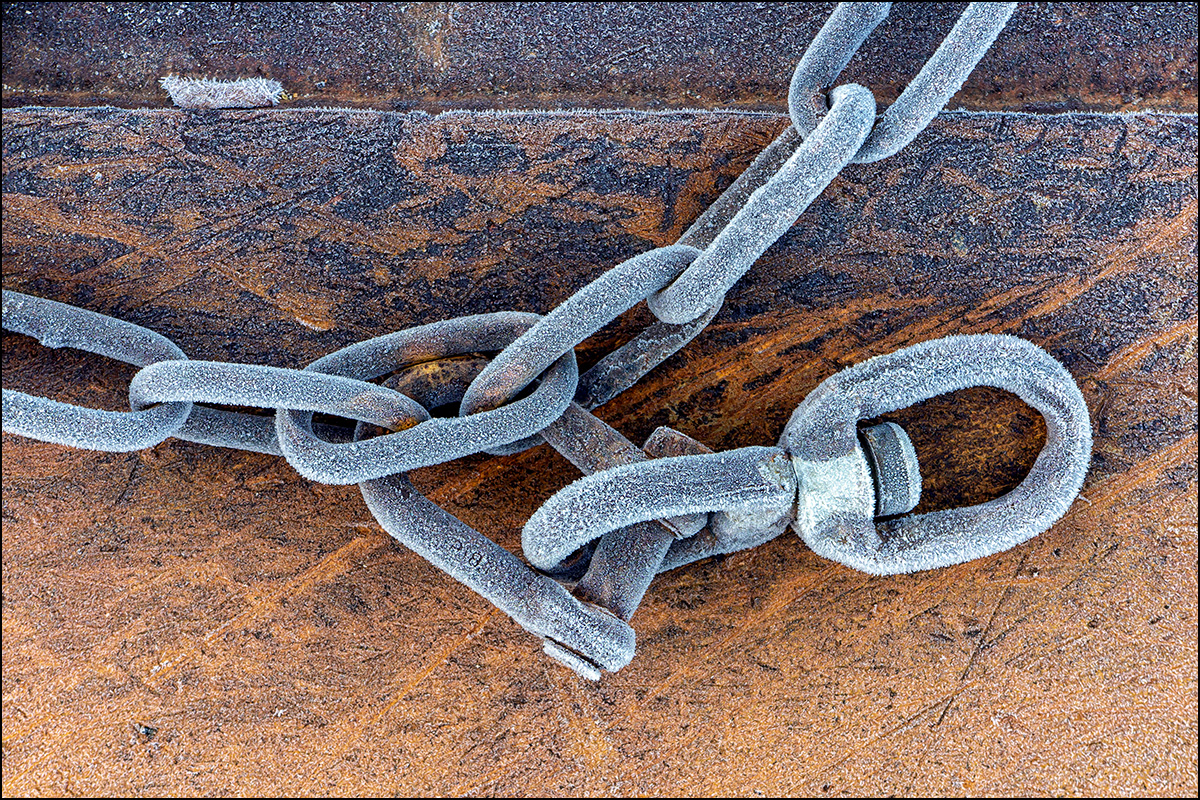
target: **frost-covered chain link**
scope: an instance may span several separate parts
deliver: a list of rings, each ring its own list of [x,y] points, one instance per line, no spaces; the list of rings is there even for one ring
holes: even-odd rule
[[[368,440],[333,444],[312,433],[310,412],[281,408],[276,419],[281,451],[303,476],[325,483],[349,484],[382,477],[468,456],[534,435],[561,416],[576,389],[578,374],[573,350],[558,356],[530,395],[503,406],[459,417],[426,419],[409,429]],[[418,363],[468,353],[500,350],[541,319],[539,315],[516,312],[502,312],[447,320],[393,333],[355,344],[313,362],[305,371],[329,373],[366,381]]]
[[[679,278],[647,301],[651,310],[660,320],[681,325],[721,301],[727,291],[784,232],[847,164],[875,161],[899,151],[924,129],[959,88],[1004,27],[1016,3],[972,3],[919,74],[883,116],[876,122],[874,96],[860,85],[846,84],[830,90],[827,110],[821,97],[819,107],[812,99],[831,85],[866,37],[888,15],[889,3],[841,3],[797,65],[789,92],[789,111],[794,123],[775,143],[779,151],[795,148],[776,174],[752,191],[729,222]]]
[[[5,393],[5,428],[76,446],[134,449],[154,444],[172,434],[211,443],[285,454],[299,471],[312,479],[349,483],[456,458],[484,449],[503,452],[538,441],[533,436],[558,418],[570,399],[562,397],[577,344],[644,299],[661,321],[601,361],[571,388],[580,405],[590,409],[610,399],[695,336],[715,313],[726,291],[791,224],[847,163],[883,141],[891,153],[915,136],[956,90],[1002,28],[1015,3],[971,3],[935,55],[877,125],[870,91],[851,84],[830,91],[832,106],[822,116],[810,99],[834,79],[870,32],[887,15],[889,4],[840,4],[797,66],[788,97],[793,123],[674,244],[646,252],[612,268],[514,339],[472,383],[462,401],[463,422],[427,420],[363,451],[352,447],[331,448],[309,438],[291,415],[282,415],[273,434],[262,417],[202,408],[192,412],[187,402],[220,402],[289,409],[293,414],[340,409],[335,391],[326,405],[309,407],[299,400],[333,390],[288,386],[285,374],[247,365],[155,369],[137,381],[132,414],[86,410],[16,392]],[[5,309],[14,330],[43,312],[42,331],[27,330],[53,346],[53,338],[40,335],[62,330],[63,342],[139,364],[185,358],[175,345],[145,329],[49,301],[26,298]],[[552,364],[557,364],[554,403],[546,390],[505,406]],[[452,322],[403,333],[403,337],[454,335]],[[387,346],[361,343],[359,352]]]
[[[123,452],[152,446],[170,437],[284,456],[304,476],[324,483],[358,483],[369,508],[386,531],[545,639],[547,652],[590,678],[625,665],[633,655],[634,635],[627,623],[656,573],[706,556],[758,545],[793,525],[807,524],[816,550],[837,559],[839,552],[819,544],[838,535],[805,522],[813,504],[844,502],[860,511],[854,534],[865,542],[873,515],[908,512],[919,495],[919,476],[904,432],[877,425],[858,448],[849,484],[861,489],[874,476],[870,505],[835,488],[812,492],[821,464],[797,467],[801,443],[717,454],[671,429],[659,429],[641,449],[587,411],[616,396],[700,333],[718,311],[727,292],[848,164],[882,159],[912,141],[960,86],[1012,13],[1012,3],[971,3],[942,45],[893,106],[877,121],[874,96],[860,85],[830,86],[853,54],[888,11],[887,3],[840,4],[796,69],[789,91],[791,124],[673,244],[647,251],[609,269],[545,316],[507,311],[443,321],[362,341],[319,359],[302,370],[190,360],[174,343],[146,328],[56,302],[5,291],[3,325],[54,347],[73,347],[142,366],[130,383],[130,413],[88,409],[16,391],[3,391],[3,431],[76,447]],[[480,452],[510,453],[545,440],[588,476],[539,510],[524,529],[524,552],[541,574],[423,497],[403,473]],[[1079,446],[1066,455],[1054,438],[1032,474],[1046,480],[1058,469],[1052,496],[1035,492],[1005,510],[1029,517],[1022,531],[1053,521],[1078,473]],[[658,319],[579,377],[574,347],[644,300]],[[1052,433],[1079,441],[1078,407],[1068,407],[1064,423],[1037,403],[1028,401],[1046,415]],[[952,520],[986,540],[1000,521],[990,512]],[[866,553],[839,559],[868,571],[894,568],[868,541]],[[356,420],[356,430],[315,425],[314,412]],[[433,418],[427,408],[459,401],[459,417]],[[920,542],[923,529],[896,524],[898,540]],[[212,408],[199,403],[272,409],[272,416]],[[1044,500],[1048,510],[1036,515],[1028,506]],[[983,553],[966,541],[955,552]],[[573,593],[548,576],[577,584]],[[896,563],[937,565],[937,558]],[[496,353],[490,361],[471,354]]]
[[[870,163],[895,154],[913,140],[936,116],[959,89],[1006,25],[1018,3],[970,3],[938,49],[879,120],[860,150],[852,159],[853,163]],[[798,63],[789,88],[789,110],[794,128],[805,138],[814,132],[828,108],[824,95],[868,36],[888,15],[892,3],[840,3]]]
[[[130,412],[113,412],[86,408],[5,388],[2,393],[3,431],[58,444],[101,451],[126,452],[155,446],[179,431],[192,411],[191,401],[172,402],[158,407]],[[2,297],[2,320],[4,329],[34,337],[47,347],[69,347],[109,357],[141,367],[165,360],[186,358],[183,352],[167,338],[146,328],[62,303],[4,290]]]
[[[701,216],[676,244],[654,249],[621,263],[565,301],[497,357],[469,388],[463,408],[471,411],[496,405],[513,396],[537,376],[539,366],[574,347],[643,299],[664,326],[649,329],[585,374],[579,401],[590,409],[610,399],[697,335],[718,308],[730,286],[777,240],[858,151],[874,122],[874,99],[866,89],[850,86],[836,89],[834,107],[804,143],[787,131],[724,193],[712,212]],[[641,349],[633,370],[627,358]]]
[[[681,324],[698,316],[721,299],[729,289],[779,237],[792,227],[799,215],[819,196],[857,152],[870,132],[875,118],[875,101],[870,92],[861,86],[845,84],[832,91],[832,108],[808,138],[802,141],[775,174],[749,196],[744,204],[699,257],[672,284],[648,298],[649,309],[662,321]],[[789,133],[784,141],[791,142],[794,136]]]
[[[153,446],[170,437],[216,445],[282,455],[305,477],[329,484],[348,484],[441,463],[534,435],[562,415],[575,390],[578,374],[573,352],[559,356],[532,394],[504,407],[462,417],[433,419],[425,408],[407,396],[368,381],[415,363],[460,354],[465,343],[480,351],[498,350],[540,319],[539,315],[511,312],[456,318],[370,339],[324,357],[303,370],[244,364],[190,360],[170,339],[143,327],[58,302],[3,290],[3,328],[34,337],[50,348],[69,347],[108,356],[143,368],[133,377],[129,388],[131,413],[85,408],[9,389],[3,391],[3,431],[82,449],[125,452]],[[364,442],[330,442],[315,435],[310,422],[315,411],[382,426],[396,432]],[[202,407],[194,403],[248,406],[276,410],[272,417]]]

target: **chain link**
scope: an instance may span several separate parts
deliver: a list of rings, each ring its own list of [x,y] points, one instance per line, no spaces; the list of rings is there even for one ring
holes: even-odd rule
[[[842,3],[798,64],[789,89],[790,125],[674,243],[634,256],[607,271],[546,315],[506,312],[447,320],[362,341],[314,361],[302,370],[191,360],[168,339],[142,327],[56,302],[5,291],[3,325],[52,347],[73,347],[142,366],[129,385],[131,412],[96,411],[10,390],[3,391],[3,431],[75,447],[124,451],[153,446],[169,437],[281,455],[303,476],[324,483],[358,483],[369,510],[388,533],[544,639],[546,652],[590,678],[626,665],[634,654],[634,634],[628,623],[655,574],[709,556],[761,544],[792,525],[817,553],[869,572],[928,569],[1012,546],[1052,524],[1079,490],[1091,447],[1086,407],[1067,371],[1035,346],[1007,337],[956,337],[903,350],[834,375],[802,402],[778,445],[716,453],[671,429],[659,429],[641,449],[591,414],[698,335],[718,312],[727,292],[847,165],[883,159],[911,141],[950,99],[1002,29],[1016,3],[972,3],[913,82],[878,121],[872,92],[854,84],[830,87],[862,43],[889,12],[889,3]],[[908,437],[896,425],[855,433],[859,419],[972,384],[1013,390],[1046,417],[1049,435],[1044,451],[1018,491],[986,505],[874,524],[877,516],[910,512],[920,494],[920,476]],[[420,494],[404,473],[481,452],[506,453],[546,440],[588,476],[560,491],[531,517],[521,539],[528,565]],[[644,299],[657,320],[579,377],[573,349]],[[353,420],[354,429],[314,425],[316,411]],[[209,408],[197,403],[274,409],[273,417]],[[458,417],[433,417],[428,409],[458,402]]]
[[[690,246],[678,244],[654,249],[622,262],[577,292],[536,323],[497,355],[469,387],[463,399],[461,413],[465,415],[500,406],[509,401],[536,378],[555,360],[565,354],[574,352],[574,348],[605,325],[667,285],[700,255],[700,251]]]
[[[433,465],[468,456],[536,434],[560,417],[573,396],[579,378],[573,350],[559,355],[532,394],[502,407],[453,418],[431,418],[398,432],[368,440],[334,444],[317,437],[311,428],[312,413],[282,408],[277,414],[276,423],[281,451],[303,476],[325,483],[348,484]],[[442,321],[363,341],[316,360],[305,369],[368,381],[417,363],[468,353],[500,350],[541,319],[540,315],[516,312],[501,312]]]
[[[2,393],[3,431],[62,445],[101,451],[126,452],[155,446],[175,433],[184,425],[193,409],[191,402],[173,402],[153,408],[128,412],[113,412],[86,408],[6,389]],[[36,338],[45,346],[53,348],[69,347],[105,356],[142,367],[164,360],[185,359],[183,352],[167,338],[146,328],[62,303],[2,290],[3,328]]]
[[[1018,3],[1010,3],[970,3],[941,45],[875,125],[862,147],[852,158],[853,163],[871,163],[895,154],[913,140],[934,118],[959,89],[1006,25]],[[834,82],[868,36],[888,15],[892,3],[840,3],[798,63],[789,88],[789,109],[794,129],[805,137],[814,134],[827,110],[823,94]]]
[[[799,145],[774,175],[751,193],[744,204],[704,251],[674,283],[648,299],[650,310],[661,320],[678,324],[693,319],[720,300],[728,290],[779,237],[792,227],[796,219],[829,184],[857,151],[870,132],[875,113],[875,100],[868,90],[855,84],[834,89],[832,108],[810,136]]]

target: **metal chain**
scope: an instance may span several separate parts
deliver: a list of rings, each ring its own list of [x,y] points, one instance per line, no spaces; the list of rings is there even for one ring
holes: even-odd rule
[[[554,495],[531,516],[523,531],[523,549],[529,561],[540,568],[606,531],[668,514],[720,511],[728,515],[724,521],[712,520],[714,530],[731,524],[757,531],[789,522],[816,554],[872,574],[897,574],[948,566],[1006,550],[1044,531],[1064,514],[1082,486],[1091,455],[1091,430],[1086,403],[1074,380],[1061,364],[1031,342],[1010,336],[986,334],[945,337],[882,355],[833,375],[812,391],[796,409],[776,447],[747,447],[712,455],[689,455],[620,467],[579,480]],[[980,385],[1011,391],[1042,415],[1047,425],[1047,442],[1021,485],[1001,498],[978,505],[906,517],[920,498],[920,474],[911,445],[901,427],[888,423],[864,437],[856,424],[943,394]],[[900,497],[899,506],[881,506],[881,498]]]
[[[2,390],[3,431],[58,444],[94,450],[125,452],[155,446],[176,433],[186,422],[192,410],[191,402],[172,402],[155,408],[131,412],[110,412],[86,408],[10,390]],[[0,317],[4,328],[33,337],[49,348],[68,347],[102,355],[141,367],[163,360],[187,358],[181,350],[167,338],[143,327],[61,303],[4,290]]]
[[[895,154],[913,140],[933,119],[959,89],[1008,22],[1017,5],[1011,3],[971,3],[964,11],[942,44],[877,123],[860,150],[852,159],[853,163],[871,163]],[[816,131],[820,117],[827,113],[821,93],[833,83],[870,33],[887,15],[892,3],[840,3],[797,65],[789,90],[789,109],[794,128],[805,138]]]
[[[954,94],[1002,29],[1016,3],[972,3],[909,87],[879,120],[871,92],[859,85],[830,86],[868,35],[888,15],[889,3],[842,3],[798,64],[789,88],[790,125],[677,240],[616,265],[546,315],[506,312],[446,320],[358,342],[297,370],[191,360],[167,338],[141,327],[56,302],[3,291],[3,327],[35,337],[49,347],[75,347],[142,366],[129,385],[131,413],[98,411],[9,390],[3,392],[3,431],[87,449],[126,451],[152,446],[169,437],[281,455],[306,478],[327,483],[357,483],[372,514],[392,536],[500,608],[545,642],[546,652],[590,678],[626,665],[635,653],[631,618],[655,574],[711,555],[756,546],[793,526],[817,553],[865,571],[885,573],[931,568],[1005,549],[1045,529],[1064,512],[1081,485],[1091,447],[1086,408],[1069,374],[1042,350],[1012,337],[957,337],[918,345],[838,373],[815,390],[797,410],[778,445],[716,453],[676,431],[660,428],[641,449],[589,412],[624,390],[700,333],[719,310],[726,293],[845,167],[891,156],[916,136]],[[973,384],[1013,390],[1046,417],[1049,439],[1033,470],[1016,491],[982,506],[907,518],[920,495],[920,478],[911,444],[899,426],[884,424],[856,432],[858,420]],[[588,476],[558,493],[532,516],[522,533],[525,556],[537,571],[417,493],[403,473],[480,452],[513,453],[545,440]],[[580,377],[573,349],[643,299],[658,319]],[[274,418],[205,407],[197,403],[273,408]],[[355,429],[313,425],[315,411],[355,421]],[[435,419],[427,409],[460,401],[459,417]]]

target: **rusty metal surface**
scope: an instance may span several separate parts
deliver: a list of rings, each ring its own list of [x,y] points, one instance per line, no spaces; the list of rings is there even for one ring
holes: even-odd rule
[[[1094,419],[1096,457],[1081,500],[1050,532],[1005,554],[936,572],[876,579],[818,559],[790,534],[749,552],[699,563],[657,578],[634,619],[640,654],[629,667],[593,685],[550,663],[515,625],[389,539],[372,522],[354,488],[310,484],[277,459],[174,441],[131,455],[84,452],[3,437],[3,760],[5,793],[368,793],[1065,793],[1194,794],[1196,790],[1196,118],[1169,115],[1055,116],[943,115],[909,149],[881,163],[850,168],[731,292],[725,308],[697,340],[599,413],[636,442],[665,423],[717,449],[774,442],[798,400],[841,365],[948,333],[1007,332],[1030,338],[1064,362],[1080,382]],[[354,340],[455,315],[503,309],[546,311],[617,260],[673,240],[785,124],[783,116],[732,114],[405,115],[307,110],[258,112],[4,110],[3,285],[128,319],[171,336],[190,356],[297,366]],[[889,417],[906,425],[920,454],[926,488],[920,511],[982,501],[1017,484],[1045,436],[1037,414],[1002,392],[971,389]],[[525,518],[575,473],[545,446],[513,457],[478,457],[413,473],[418,489],[514,551]],[[41,349],[5,333],[4,386],[120,409],[130,367]],[[646,323],[644,308],[622,318],[580,351],[584,367]]]
[[[423,3],[409,4],[183,3],[173,4],[9,3],[4,6],[3,106],[110,104],[127,108],[170,104],[156,81],[169,73],[230,78],[260,75],[280,80],[298,105],[359,105],[392,110],[467,108],[623,107],[637,108],[738,107],[783,111],[792,67],[832,9],[833,3]],[[990,53],[956,99],[954,108],[1033,111],[1161,109],[1196,112],[1196,5],[1192,3],[1023,3]],[[899,3],[844,74],[844,80],[865,83],[884,105],[891,103],[948,30],[965,3]]]

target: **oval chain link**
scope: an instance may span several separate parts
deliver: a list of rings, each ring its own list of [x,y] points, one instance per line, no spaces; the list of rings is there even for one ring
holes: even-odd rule
[[[174,402],[153,408],[128,412],[114,412],[82,407],[5,388],[2,393],[3,431],[71,447],[112,452],[126,452],[155,446],[177,432],[184,424],[192,410],[192,402]],[[4,329],[34,337],[44,346],[52,348],[69,347],[105,356],[142,367],[164,360],[187,359],[186,355],[169,339],[144,327],[65,304],[3,289],[1,321]]]
[[[277,413],[276,426],[281,449],[292,465],[304,476],[323,483],[350,484],[465,457],[536,434],[558,419],[571,401],[579,378],[573,349],[558,357],[532,394],[501,407],[459,417],[426,419],[411,428],[365,441],[330,443],[313,433],[311,412],[283,409]],[[540,315],[517,312],[501,312],[447,320],[382,336],[354,344],[311,363],[304,369],[368,381],[417,363],[469,353],[501,350],[541,319]]]
[[[969,4],[942,43],[916,76],[880,118],[859,152],[852,159],[852,163],[870,163],[894,155],[919,135],[958,91],[1006,25],[1018,3],[977,2]],[[798,63],[789,88],[789,111],[794,128],[805,138],[814,131],[826,110],[823,97],[868,36],[888,14],[892,3],[840,3]]]

